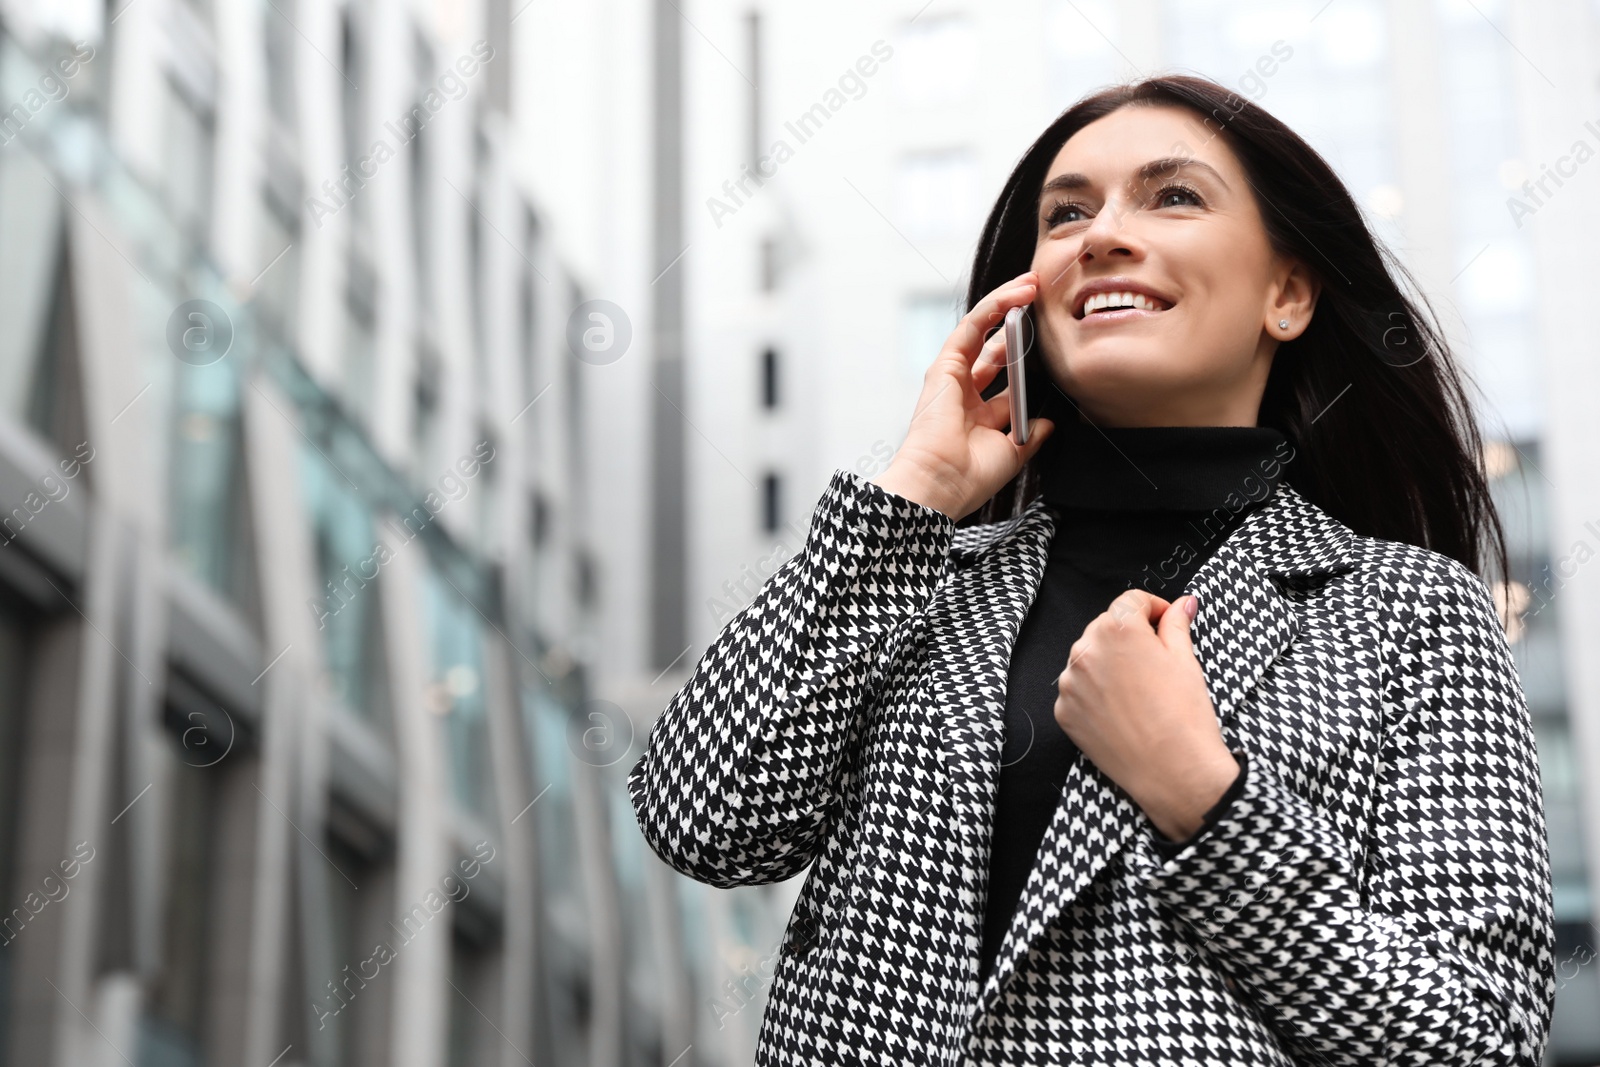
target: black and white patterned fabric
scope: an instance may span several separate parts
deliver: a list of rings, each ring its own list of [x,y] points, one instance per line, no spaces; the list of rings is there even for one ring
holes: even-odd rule
[[[644,838],[677,871],[718,888],[783,881],[810,867],[788,928],[760,1033],[758,1064],[1265,1064],[1394,1065],[1539,1064],[1555,996],[1552,890],[1542,797],[1529,712],[1497,613],[1484,583],[1460,563],[1420,547],[1357,536],[1285,483],[1221,545],[1189,584],[1200,605],[1190,631],[1227,744],[1249,761],[1243,792],[1211,830],[1167,861],[1154,849],[1155,825],[1081,753],[1064,782],[1059,806],[992,973],[980,987],[977,960],[1009,654],[1042,575],[1054,519],[1037,501],[1011,522],[966,527],[840,469],[819,501],[803,549],[785,562],[709,647],[656,722],[627,784]]]

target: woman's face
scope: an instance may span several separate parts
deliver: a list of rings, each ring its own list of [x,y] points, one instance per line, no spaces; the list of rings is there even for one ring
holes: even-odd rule
[[[1303,265],[1279,256],[1271,246],[1246,174],[1228,146],[1185,107],[1139,106],[1120,109],[1080,129],[1059,150],[1042,185],[1033,267],[1040,283],[1033,314],[1039,345],[1056,382],[1095,424],[1111,426],[1172,425],[1254,425],[1277,343],[1299,335],[1309,322],[1318,286]],[[1140,292],[1138,307],[1084,312],[1084,300],[1106,300],[1096,289],[1110,282],[1110,292]]]

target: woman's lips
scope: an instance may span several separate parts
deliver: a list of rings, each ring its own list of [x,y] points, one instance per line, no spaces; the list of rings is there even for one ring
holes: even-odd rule
[[[1080,291],[1072,304],[1074,317],[1080,319],[1110,307],[1162,311],[1169,309],[1176,301],[1154,292],[1141,285],[1128,283],[1119,288],[1118,284],[1122,279],[1087,283]]]
[[[1161,311],[1133,308],[1124,308],[1093,312],[1076,320],[1080,326],[1105,326],[1151,319],[1165,314],[1172,309],[1170,307]]]
[[[1150,310],[1150,312],[1165,312],[1171,304],[1153,293],[1136,290],[1109,290],[1091,294],[1083,300],[1083,305],[1078,312],[1078,319],[1128,307],[1135,310]]]
[[[1126,277],[1096,278],[1080,287],[1072,300],[1072,318],[1086,325],[1117,326],[1164,314],[1176,304],[1173,298],[1136,278]]]

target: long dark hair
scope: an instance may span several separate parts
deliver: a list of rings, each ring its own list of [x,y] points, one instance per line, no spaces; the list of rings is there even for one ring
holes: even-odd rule
[[[1302,495],[1359,534],[1423,546],[1455,559],[1482,576],[1485,553],[1506,577],[1506,540],[1480,460],[1482,445],[1466,390],[1431,307],[1410,273],[1371,233],[1348,190],[1320,154],[1273,115],[1209,79],[1170,74],[1110,88],[1088,96],[1057,117],[1017,162],[987,220],[973,261],[966,307],[1030,267],[1035,250],[1040,189],[1061,146],[1082,127],[1125,106],[1177,105],[1196,113],[1235,153],[1252,185],[1269,239],[1277,252],[1303,262],[1322,283],[1311,323],[1297,339],[1279,344],[1263,395],[1257,424],[1280,430],[1296,450],[1286,477]],[[1002,521],[1016,514],[1038,494],[1037,457],[962,524]],[[1028,360],[1029,415],[1071,416],[1076,405],[1057,387],[1042,359]],[[1398,276],[1417,295],[1410,299],[1395,280]],[[985,394],[1004,388],[1004,371]]]

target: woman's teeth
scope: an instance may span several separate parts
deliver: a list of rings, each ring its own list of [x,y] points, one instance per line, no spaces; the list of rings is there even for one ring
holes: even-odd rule
[[[1123,292],[1108,292],[1094,295],[1085,302],[1082,318],[1101,310],[1108,309],[1132,308],[1149,311],[1166,311],[1171,305],[1157,299],[1148,297],[1141,293]]]

